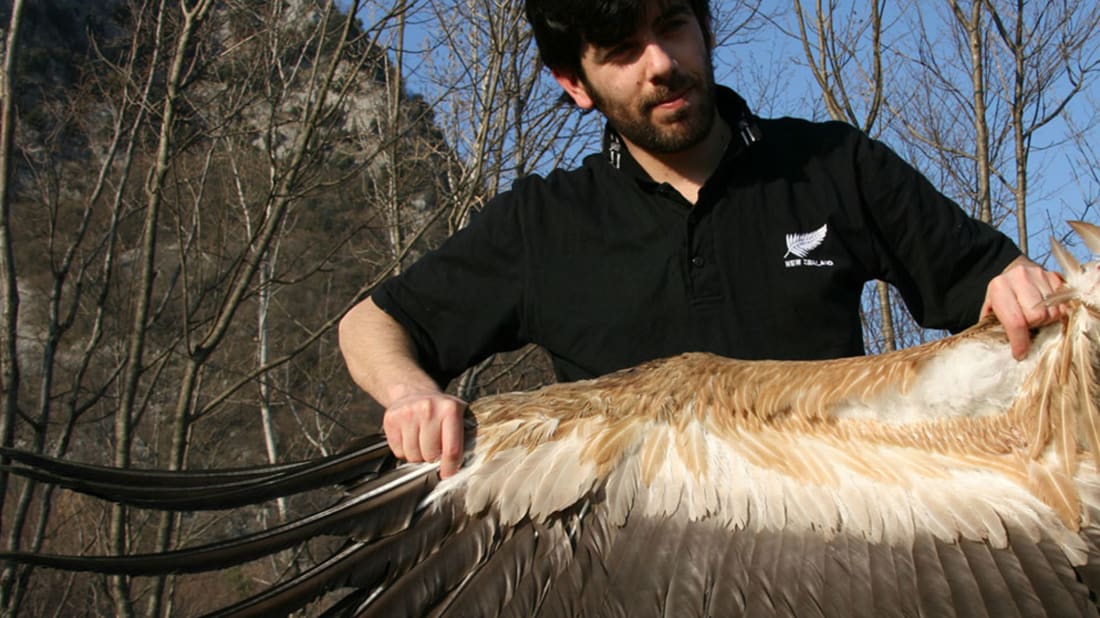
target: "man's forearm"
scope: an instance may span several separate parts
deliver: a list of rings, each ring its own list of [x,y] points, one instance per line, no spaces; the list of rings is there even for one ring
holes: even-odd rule
[[[351,309],[339,323],[339,345],[349,372],[354,381],[384,407],[388,407],[394,402],[416,393],[440,392],[437,384],[417,364],[411,340],[403,327],[368,298]]]

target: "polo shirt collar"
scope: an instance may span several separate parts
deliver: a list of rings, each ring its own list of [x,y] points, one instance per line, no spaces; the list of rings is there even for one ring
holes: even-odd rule
[[[740,139],[732,139],[723,158],[727,159],[738,154],[763,138],[763,134],[745,100],[733,90],[723,86],[716,86],[718,112]],[[610,165],[641,181],[652,182],[645,170],[633,159],[619,134],[609,124],[605,124],[602,145],[604,156]]]

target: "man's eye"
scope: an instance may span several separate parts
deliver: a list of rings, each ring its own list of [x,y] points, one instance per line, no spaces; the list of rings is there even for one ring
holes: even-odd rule
[[[612,61],[625,61],[632,57],[636,51],[636,46],[632,43],[624,43],[612,47],[605,53],[605,59]]]

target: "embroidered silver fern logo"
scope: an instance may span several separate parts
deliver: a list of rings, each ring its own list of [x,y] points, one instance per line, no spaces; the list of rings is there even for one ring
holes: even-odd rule
[[[827,230],[827,224],[822,226],[818,229],[808,233],[798,234],[786,234],[787,253],[783,257],[786,258],[793,254],[800,258],[804,258],[814,249],[821,245],[826,236]]]

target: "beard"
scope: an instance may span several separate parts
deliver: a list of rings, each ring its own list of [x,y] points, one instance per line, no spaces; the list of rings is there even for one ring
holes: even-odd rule
[[[708,54],[703,75],[676,71],[669,76],[665,84],[642,100],[622,101],[594,89],[590,83],[586,85],[595,107],[605,116],[609,124],[620,136],[648,152],[656,154],[669,154],[683,151],[701,142],[710,132],[715,122],[716,110],[716,90],[710,58]],[[652,115],[653,109],[673,94],[681,91],[698,93],[699,99],[656,122]]]

